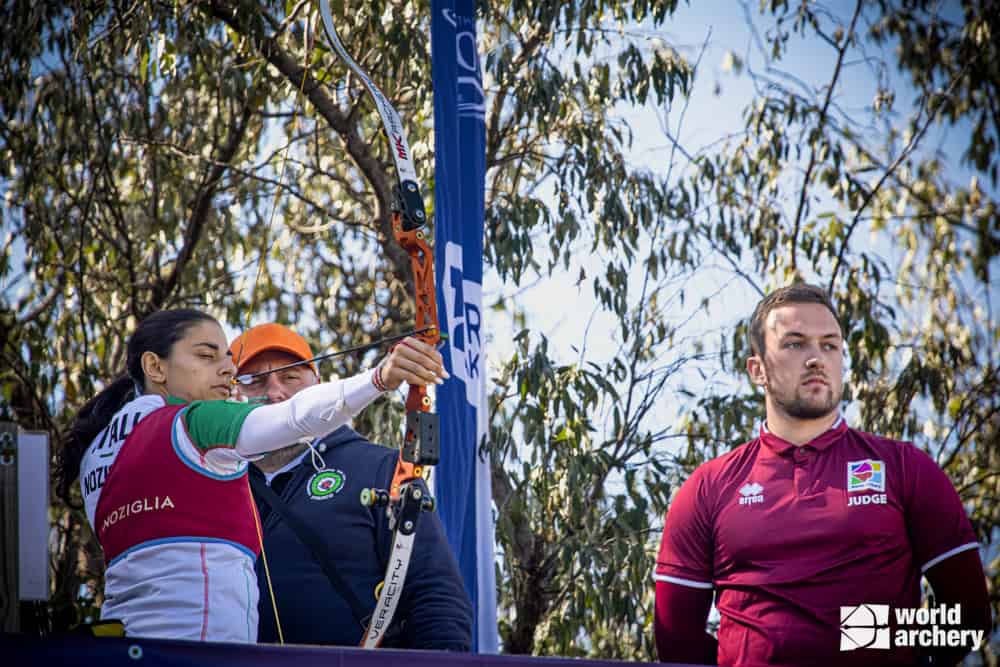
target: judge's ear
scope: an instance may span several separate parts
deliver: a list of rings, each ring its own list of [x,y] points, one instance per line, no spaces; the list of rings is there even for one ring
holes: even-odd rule
[[[164,360],[154,352],[146,350],[141,357],[141,364],[145,379],[154,384],[164,384],[166,381],[166,374]]]
[[[762,357],[754,355],[747,359],[747,370],[752,382],[758,386],[765,387],[767,383],[766,370]]]

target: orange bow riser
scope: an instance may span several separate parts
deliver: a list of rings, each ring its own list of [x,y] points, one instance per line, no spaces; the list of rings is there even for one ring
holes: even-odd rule
[[[437,415],[432,413],[432,402],[424,386],[410,385],[406,402],[407,419],[405,435],[390,490],[390,500],[398,501],[401,486],[406,482],[423,475],[424,466],[436,464],[439,460],[438,427]],[[421,341],[436,347],[441,339],[438,323],[433,256],[422,228],[404,230],[403,215],[398,211],[393,213],[393,231],[396,240],[410,257],[414,281],[415,315],[415,329],[428,329],[417,336]]]

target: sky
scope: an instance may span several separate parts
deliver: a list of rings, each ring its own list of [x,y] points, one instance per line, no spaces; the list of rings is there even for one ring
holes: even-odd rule
[[[638,138],[632,150],[632,164],[664,174],[670,154],[670,144],[662,132],[660,116],[667,117],[671,131],[688,150],[697,149],[744,129],[743,110],[755,93],[747,67],[761,74],[768,68],[747,21],[752,19],[760,35],[773,24],[773,19],[757,13],[757,3],[751,1],[747,10],[735,1],[703,0],[680,4],[668,24],[649,32],[649,40],[660,39],[693,63],[701,59],[686,110],[678,98],[671,110],[618,108],[614,112],[631,124]],[[580,267],[574,264],[568,271],[538,280],[530,290],[502,282],[490,271],[484,279],[484,304],[511,297],[528,313],[531,326],[547,335],[556,358],[564,362],[575,361],[584,331],[589,351],[598,358],[612,356],[616,346],[615,319],[599,311],[588,282],[578,287],[576,282]],[[746,317],[760,296],[726,266],[705,266],[687,285],[686,311],[694,311],[703,296],[717,295],[710,312],[677,312],[678,321],[694,316],[684,330],[705,339],[710,347],[718,342],[718,333]],[[837,58],[833,47],[817,39],[809,41],[793,36],[788,43],[788,54],[776,65],[807,85],[820,97]],[[834,99],[836,105],[859,115],[872,104],[877,88],[873,70],[865,61],[847,59]],[[493,312],[487,322],[492,360],[506,359],[513,353],[514,324],[502,313]],[[947,154],[956,164],[963,147],[959,130],[932,129],[925,144]],[[910,99],[907,82],[894,70],[889,76],[897,90],[895,119],[904,119]],[[678,402],[666,401],[651,418],[662,427],[676,420]],[[682,385],[696,391],[702,380],[693,368],[678,376],[674,389]],[[601,271],[601,257],[580,257],[589,277]],[[840,10],[842,26],[848,25],[852,3],[828,3]],[[882,240],[879,250],[893,264],[901,253]],[[960,167],[952,171],[959,182],[968,183],[971,173]],[[903,313],[919,323],[924,313]],[[732,66],[735,60],[742,61],[742,72]],[[639,281],[643,274],[637,270],[632,279]],[[883,127],[857,128],[881,132]],[[880,54],[891,62],[891,51]],[[871,239],[862,237],[860,243],[871,243]],[[849,418],[856,410],[848,408]]]
[[[735,1],[700,0],[681,4],[667,25],[649,35],[675,48],[692,63],[702,58],[686,110],[680,100],[665,116],[680,144],[690,149],[705,146],[744,128],[743,110],[755,93],[746,67],[762,72],[767,68],[747,23],[751,15],[761,31],[773,22],[756,14],[757,2],[745,13]],[[539,280],[529,289],[503,283],[488,269],[484,278],[484,306],[500,299],[513,299],[528,315],[529,325],[547,335],[554,358],[566,364],[578,360],[577,350],[585,343],[592,358],[611,358],[617,345],[616,319],[601,312],[587,282],[577,287],[578,264],[568,270]],[[685,329],[691,336],[703,336],[710,347],[717,344],[718,334],[748,316],[760,296],[727,267],[706,265],[688,284],[687,310],[694,311],[702,296],[716,296],[710,312],[695,312]],[[662,109],[618,109],[614,111],[633,126],[637,140],[631,155],[632,164],[663,173],[669,160],[670,146],[661,129]],[[646,423],[652,430],[674,427],[685,405],[669,397],[683,386],[697,393],[705,382],[698,369],[708,374],[711,381],[740,392],[748,386],[748,380],[712,373],[715,361],[688,368],[678,375]],[[780,66],[817,91],[828,81],[835,62],[835,51],[826,43],[793,38]],[[877,89],[875,76],[868,64],[856,60],[847,62],[834,99],[845,111],[861,112],[871,106]],[[514,353],[513,335],[517,329],[508,312],[487,311],[488,353],[494,365]],[[972,174],[957,163],[964,146],[963,129],[935,128],[930,131],[926,145],[951,159],[953,181],[967,185]],[[889,72],[896,93],[896,118],[905,118],[912,95],[900,74]],[[601,272],[601,257],[580,258],[589,277]],[[882,240],[877,250],[893,264],[902,253]],[[844,413],[850,423],[858,414],[858,405],[846,405]],[[921,321],[925,312],[900,313],[902,320]],[[993,290],[994,313],[1000,312],[1000,290]],[[681,445],[681,441],[668,441],[660,447],[667,452]],[[743,62],[743,74],[733,69],[734,56]],[[688,311],[675,314],[678,321],[693,315]],[[652,539],[659,541],[659,530],[654,530]],[[846,3],[829,3],[839,7],[851,7]],[[872,239],[862,237],[861,243],[872,243]],[[890,63],[892,54],[882,54]],[[861,129],[883,131],[879,127]],[[845,26],[850,14],[843,16]]]
[[[696,149],[743,129],[742,111],[753,94],[753,86],[745,68],[763,71],[765,64],[747,22],[752,16],[761,32],[773,21],[757,14],[757,3],[751,0],[746,7],[731,0],[700,0],[680,4],[668,23],[658,28],[639,26],[637,30],[677,50],[692,63],[701,58],[691,97],[685,104],[678,98],[672,110],[615,108],[612,112],[631,124],[638,138],[631,153],[632,163],[662,173],[671,152],[660,125],[663,115],[683,146]],[[598,359],[611,357],[617,344],[614,320],[600,312],[588,284],[576,285],[580,265],[573,265],[569,271],[538,279],[531,288],[501,283],[496,274],[486,269],[483,304],[488,305],[499,299],[513,299],[527,313],[530,325],[548,336],[557,359],[568,362],[578,359],[583,344]],[[746,315],[759,296],[726,267],[706,266],[686,286],[686,306],[675,311],[677,322],[691,318],[684,331],[714,343],[718,334]],[[810,42],[792,37],[788,56],[779,64],[800,79],[818,88],[829,76],[834,57],[832,47],[817,40]],[[862,61],[848,63],[835,100],[846,110],[861,110],[870,105],[875,91],[873,72]],[[508,315],[488,310],[486,322],[492,360],[510,358],[516,328]],[[962,149],[952,138],[959,133],[940,132],[929,144],[955,155]],[[581,253],[580,262],[590,277],[602,271],[602,258]],[[677,418],[675,410],[665,404],[653,419],[666,425]],[[702,296],[717,295],[713,310],[701,313],[694,308]],[[692,372],[678,376],[677,383],[696,389],[700,378]],[[0,285],[8,299],[25,285]],[[848,3],[829,3],[843,13],[843,23],[847,22]],[[731,66],[734,56],[745,64],[742,74]],[[897,95],[897,105],[904,108],[907,94]],[[246,271],[255,272],[257,263],[251,260]],[[15,263],[23,251],[15,247]],[[234,336],[239,329],[228,328],[226,332]],[[642,280],[642,274],[637,271],[632,280]],[[964,169],[955,172],[967,180]],[[922,313],[911,314],[918,322]]]

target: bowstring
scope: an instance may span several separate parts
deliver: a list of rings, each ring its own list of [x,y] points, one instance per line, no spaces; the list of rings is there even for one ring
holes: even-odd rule
[[[262,241],[261,254],[251,292],[251,297],[244,324],[243,334],[249,331],[252,318],[256,308],[258,286],[263,273],[266,260],[277,240],[269,243],[268,239],[271,233],[276,212],[278,198],[282,190],[287,169],[288,153],[299,126],[300,119],[298,102],[303,93],[310,65],[308,44],[304,54],[304,62],[301,79],[293,102],[292,117],[292,132],[281,154],[281,165],[278,177],[276,190]],[[283,631],[277,606],[259,515],[250,493],[250,510],[254,518],[269,595],[280,646],[285,644]],[[238,368],[246,345],[246,336],[242,335],[239,349],[233,364]]]

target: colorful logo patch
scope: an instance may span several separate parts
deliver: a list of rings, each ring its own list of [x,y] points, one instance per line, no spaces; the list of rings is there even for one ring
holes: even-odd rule
[[[343,488],[346,477],[342,471],[338,470],[324,470],[314,474],[310,480],[307,486],[309,497],[314,500],[325,500],[330,498],[337,494]]]
[[[866,459],[858,461],[847,462],[847,492],[868,491],[874,491],[881,492],[885,490],[885,465],[881,460]]]

